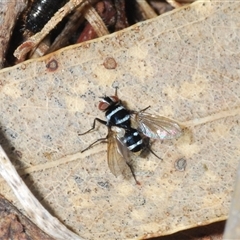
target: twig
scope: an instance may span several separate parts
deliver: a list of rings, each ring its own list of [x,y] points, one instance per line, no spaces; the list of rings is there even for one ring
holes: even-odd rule
[[[183,6],[182,4],[174,0],[166,0],[172,7],[177,8]]]
[[[43,28],[41,31],[31,37],[17,48],[14,53],[14,56],[20,60],[20,61],[24,60],[26,55],[40,43],[59,22],[68,14],[77,7],[81,7],[83,8],[88,1],[84,0],[70,0],[70,1],[66,3],[63,7],[59,9]]]
[[[20,177],[6,154],[0,144],[0,173],[5,180],[12,189],[17,198],[25,210],[29,218],[42,230],[50,236],[54,238],[54,239],[63,240],[69,239],[74,240],[84,240],[77,235],[68,229],[58,219],[54,217],[44,208],[30,191]]]
[[[99,37],[109,34],[108,30],[103,21],[97,12],[93,7],[89,6],[89,7],[84,16],[86,19],[91,25],[96,33]]]
[[[146,0],[137,0],[137,2],[139,5],[146,18],[149,19],[154,18],[158,16],[155,12],[147,2]]]

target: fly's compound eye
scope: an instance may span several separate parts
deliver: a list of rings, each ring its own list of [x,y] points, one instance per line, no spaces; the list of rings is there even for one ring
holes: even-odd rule
[[[115,103],[119,101],[119,98],[116,96],[110,96],[109,98],[111,99],[113,103]]]
[[[107,110],[108,106],[109,108],[109,103],[102,101],[101,100],[98,106],[99,110],[103,111]]]
[[[111,106],[113,104],[118,102],[119,100],[117,96],[110,96],[108,97],[103,97],[100,102],[98,106],[99,110],[104,111],[106,111],[110,105]]]

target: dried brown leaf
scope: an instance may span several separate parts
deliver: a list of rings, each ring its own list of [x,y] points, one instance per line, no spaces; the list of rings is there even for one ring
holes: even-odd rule
[[[1,175],[11,188],[15,195],[27,214],[35,224],[45,232],[55,239],[62,240],[68,239],[75,240],[83,240],[80,237],[71,231],[63,224],[59,220],[55,218],[42,206],[23,181],[16,171],[2,147],[0,145],[0,173]]]
[[[3,68],[4,63],[5,61],[5,57],[6,51],[8,48],[10,38],[17,19],[20,14],[26,6],[26,1],[20,0],[10,0],[12,1],[6,0],[1,0],[0,3],[0,10],[1,8],[0,15],[0,41],[1,45],[0,50],[0,69]]]
[[[199,1],[190,6],[169,13],[152,20],[140,23],[130,28],[100,39],[68,48],[34,61],[29,61],[0,73],[1,86],[0,99],[2,114],[0,121],[6,150],[21,174],[30,174],[25,180],[42,202],[46,206],[61,220],[86,239],[128,239],[161,236],[192,227],[226,219],[233,189],[233,184],[240,153],[239,137],[240,133],[239,122],[240,105],[239,96],[240,89],[239,80],[239,18],[240,2],[218,1],[203,2]],[[77,133],[87,130],[96,116],[104,118],[96,108],[99,95],[113,94],[115,85],[119,85],[119,95],[131,108],[136,110],[151,105],[150,112],[175,119],[187,127],[184,136],[175,141],[154,142],[153,149],[164,160],[162,161],[151,155],[146,159],[139,159],[136,171],[137,179],[141,182],[141,186],[114,177],[107,168],[106,153],[106,146],[101,144],[82,154],[79,152],[97,138],[105,136],[107,129],[100,125],[97,131],[80,138]],[[7,185],[2,180],[0,191],[16,202]],[[175,168],[178,159],[185,159],[187,163],[184,171]],[[113,59],[115,63],[114,68],[108,68],[107,59]]]
[[[0,194],[0,238],[1,240],[6,239],[37,240],[54,240],[48,236],[43,232],[27,218],[22,214],[21,214],[19,210],[14,207],[10,202],[5,199]]]

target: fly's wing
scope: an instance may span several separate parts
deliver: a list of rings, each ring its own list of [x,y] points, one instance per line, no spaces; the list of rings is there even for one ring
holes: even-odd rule
[[[161,116],[157,116],[149,114],[143,112],[139,112],[135,114],[135,118],[134,121],[136,121],[138,130],[144,134],[146,136],[150,138],[157,139],[173,139],[178,137],[182,134],[182,130],[180,126],[177,123],[170,119]]]
[[[116,177],[122,174],[125,178],[129,175],[130,171],[129,165],[130,159],[129,151],[126,146],[122,143],[116,132],[109,130],[108,139],[108,165],[110,169],[110,170]]]

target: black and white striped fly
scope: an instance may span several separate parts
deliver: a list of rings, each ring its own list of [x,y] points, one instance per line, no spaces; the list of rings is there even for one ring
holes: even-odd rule
[[[108,133],[106,137],[98,139],[82,151],[83,152],[87,150],[99,142],[103,142],[107,140],[108,146],[108,165],[111,171],[116,177],[120,175],[125,175],[126,170],[130,168],[132,174],[135,180],[136,180],[133,168],[131,164],[133,154],[134,155],[141,155],[147,151],[153,153],[157,158],[161,159],[151,150],[149,142],[150,139],[159,139],[161,140],[178,138],[182,134],[182,130],[178,123],[165,117],[152,115],[145,112],[149,107],[139,111],[130,110],[126,107],[123,104],[117,95],[117,88],[115,94],[116,95],[102,97],[98,107],[101,111],[105,112],[106,121],[99,118],[95,118],[91,129],[83,133],[79,133],[79,135],[84,135],[95,129],[96,121],[108,127]]]

